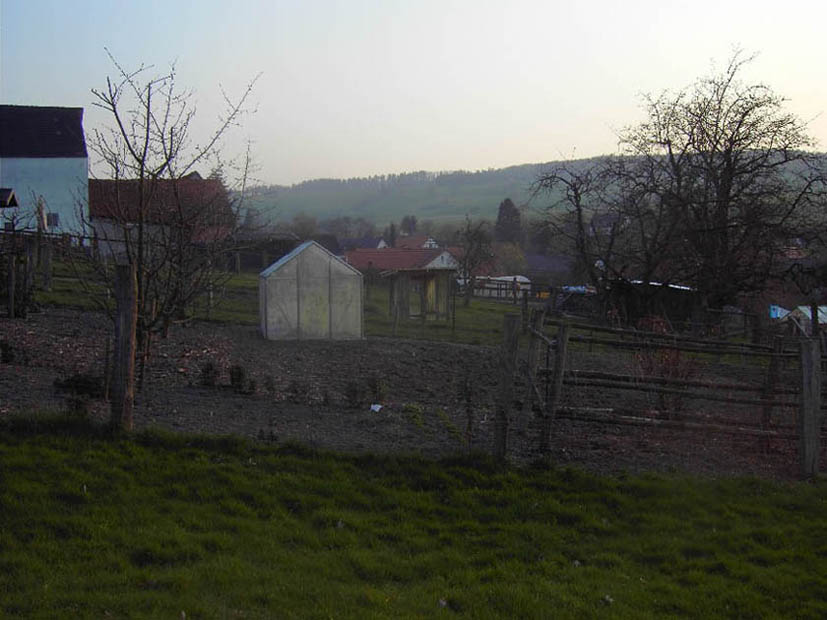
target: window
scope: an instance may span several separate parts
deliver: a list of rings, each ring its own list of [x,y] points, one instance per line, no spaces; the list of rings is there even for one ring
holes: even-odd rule
[[[59,226],[59,213],[47,213],[47,227],[51,228]]]

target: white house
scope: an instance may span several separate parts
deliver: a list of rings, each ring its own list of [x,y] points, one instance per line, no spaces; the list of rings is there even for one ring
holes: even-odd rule
[[[19,206],[2,208],[0,212],[0,226],[5,228],[38,229],[38,219],[48,232],[80,234],[83,229],[79,209],[87,204],[88,157],[82,122],[84,109],[78,108],[0,105],[0,187],[13,191]],[[38,218],[38,201],[42,206],[42,216]]]

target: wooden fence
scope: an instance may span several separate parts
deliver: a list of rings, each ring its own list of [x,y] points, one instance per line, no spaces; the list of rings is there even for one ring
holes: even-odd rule
[[[518,344],[510,334],[519,317],[513,314],[505,318],[502,373],[508,373],[515,367],[526,388],[519,404],[524,412],[533,411],[540,416],[539,450],[547,453],[556,419],[565,418],[597,422],[719,432],[763,438],[765,446],[771,437],[798,440],[801,474],[808,478],[817,474],[822,422],[821,389],[822,367],[819,342],[811,339],[790,340],[775,336],[769,345],[718,339],[705,339],[653,331],[627,330],[565,320],[546,320],[543,311],[535,308],[528,319],[523,318],[523,333],[529,338],[524,358],[514,365],[508,361],[517,356]],[[501,413],[499,404],[497,422],[502,427],[495,435],[496,453],[504,456],[507,439],[507,415]],[[699,403],[712,403],[722,412],[699,414],[691,409]],[[611,399],[611,407],[595,401]],[[626,402],[627,407],[618,407],[616,402]]]

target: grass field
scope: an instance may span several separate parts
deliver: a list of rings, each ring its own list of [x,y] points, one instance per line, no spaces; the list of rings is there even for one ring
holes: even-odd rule
[[[473,299],[467,308],[458,297],[455,321],[427,321],[424,325],[416,320],[400,321],[397,337],[476,344],[496,345],[501,343],[503,315],[508,312],[519,312],[520,308],[511,304],[479,299]],[[205,298],[201,298],[192,311],[193,318],[242,325],[258,325],[258,274],[252,273],[231,274],[216,290],[214,306],[208,311]],[[100,309],[89,295],[84,292],[68,268],[57,262],[51,291],[36,290],[35,298],[40,304],[93,310]],[[392,322],[388,312],[388,288],[375,286],[370,288],[365,305],[365,333],[369,337],[393,335]]]
[[[750,479],[706,480],[659,476],[602,478],[573,470],[538,467],[521,470],[501,467],[483,458],[438,463],[409,458],[335,456],[288,446],[264,447],[233,440],[147,434],[113,440],[84,423],[51,418],[36,422],[11,421],[0,427],[0,616],[36,618],[71,617],[232,618],[537,617],[776,617],[821,618],[827,616],[827,485],[778,483]]]

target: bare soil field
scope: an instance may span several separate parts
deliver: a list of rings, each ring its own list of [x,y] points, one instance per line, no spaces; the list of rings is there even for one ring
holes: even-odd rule
[[[491,450],[494,406],[499,362],[497,348],[397,339],[372,339],[353,342],[308,341],[273,342],[262,339],[255,328],[206,323],[174,328],[168,338],[157,340],[135,408],[136,429],[158,428],[185,433],[230,434],[268,442],[295,441],[318,448],[353,453],[371,452],[420,455],[435,458]],[[797,471],[796,442],[773,438],[766,447],[758,437],[733,434],[559,419],[554,422],[549,460],[556,465],[572,465],[603,473],[673,471],[715,476],[747,474],[776,478],[795,478]],[[58,411],[66,407],[66,396],[55,389],[54,382],[82,372],[102,376],[112,325],[104,315],[50,308],[21,320],[0,319],[0,339],[10,344],[14,359],[0,364],[0,418],[39,411]],[[513,414],[509,442],[510,459],[525,463],[537,459],[539,420],[530,412]],[[608,395],[592,388],[591,394],[572,391],[568,402],[587,401],[630,411],[650,406],[641,397]],[[234,365],[244,369],[243,394],[230,388],[230,370]],[[202,368],[211,363],[217,371],[217,386],[202,386]],[[106,402],[94,401],[90,407],[92,416],[104,420],[108,414]],[[371,411],[370,404],[382,405],[381,411]]]

